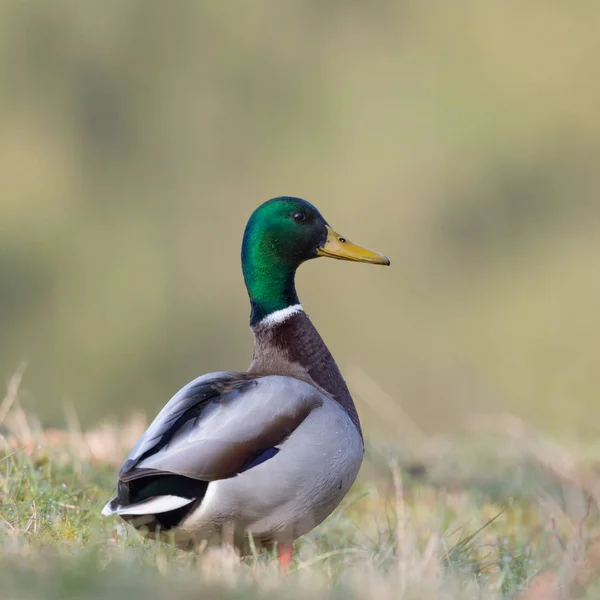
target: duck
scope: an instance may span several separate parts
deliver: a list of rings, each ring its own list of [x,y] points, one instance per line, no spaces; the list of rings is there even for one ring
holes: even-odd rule
[[[358,413],[346,383],[332,355],[298,299],[295,284],[296,270],[305,262],[319,257],[389,266],[390,260],[382,254],[353,243],[332,229],[316,207],[303,199],[285,196],[271,199],[259,206],[249,218],[243,236],[241,252],[242,271],[250,303],[250,327],[254,337],[253,356],[246,372],[222,371],[203,375],[188,383],[170,399],[132,449],[118,475],[116,494],[103,508],[102,515],[116,515],[148,537],[165,540],[182,549],[192,549],[215,540],[235,548],[242,557],[262,548],[277,552],[281,569],[285,571],[293,560],[293,542],[317,526],[334,511],[355,481],[363,460],[364,442]]]

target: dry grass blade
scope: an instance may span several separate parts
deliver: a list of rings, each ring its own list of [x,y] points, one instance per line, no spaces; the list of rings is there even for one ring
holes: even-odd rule
[[[23,363],[12,376],[8,382],[6,394],[0,406],[0,425],[3,424],[12,407],[18,402],[18,392],[27,364]]]

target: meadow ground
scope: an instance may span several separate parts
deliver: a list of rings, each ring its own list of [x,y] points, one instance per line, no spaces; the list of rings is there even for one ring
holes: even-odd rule
[[[144,540],[117,520],[102,518],[99,510],[114,490],[117,466],[145,425],[140,415],[118,426],[107,424],[88,432],[81,431],[74,416],[68,414],[66,430],[44,430],[20,408],[14,384],[0,407],[1,440],[0,475],[0,596],[5,599],[128,598],[278,598],[479,599],[518,598],[525,600],[599,597],[600,538],[598,524],[600,489],[596,448],[560,447],[510,415],[473,419],[461,436],[431,438],[413,431],[391,448],[369,446],[361,476],[341,507],[325,523],[297,542],[297,555],[289,575],[280,575],[276,559],[264,554],[241,561],[221,548],[198,548],[195,553],[182,553],[165,544]]]

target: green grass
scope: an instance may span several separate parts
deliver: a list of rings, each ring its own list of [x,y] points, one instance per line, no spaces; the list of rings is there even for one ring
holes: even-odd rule
[[[524,431],[519,435],[470,435],[468,439],[430,439],[418,452],[416,448],[369,449],[361,476],[341,507],[325,523],[297,542],[297,553],[291,574],[282,576],[272,555],[257,555],[242,561],[222,548],[206,548],[187,554],[164,544],[143,539],[116,519],[103,519],[99,511],[114,489],[117,467],[88,451],[91,441],[100,435],[72,432],[58,443],[31,427],[24,441],[23,418],[10,420],[0,464],[0,586],[3,598],[211,598],[299,598],[311,597],[332,598],[551,598],[547,589],[538,592],[536,586],[560,586],[572,597],[596,597],[595,569],[598,564],[597,521],[593,456],[570,453]],[[115,438],[102,429],[106,446],[120,438],[126,447],[127,431]],[[10,433],[21,422],[20,433]]]

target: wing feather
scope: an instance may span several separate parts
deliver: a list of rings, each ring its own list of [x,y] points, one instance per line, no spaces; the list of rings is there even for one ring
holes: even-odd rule
[[[126,482],[153,474],[174,474],[205,481],[221,479],[235,475],[262,453],[279,444],[296,429],[312,410],[322,405],[323,397],[313,385],[292,378],[281,376],[258,376],[245,373],[213,373],[194,380],[177,393],[162,410],[131,452],[120,474],[120,481]]]

